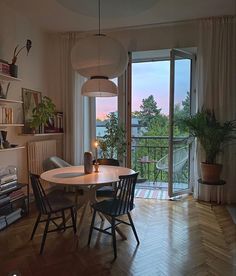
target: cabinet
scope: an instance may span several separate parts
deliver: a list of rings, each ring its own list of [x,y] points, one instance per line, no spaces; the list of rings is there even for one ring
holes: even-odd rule
[[[15,121],[13,109],[13,105],[17,104],[21,104],[21,106],[23,102],[22,101],[0,98],[0,130],[4,129],[8,127],[21,127],[25,125],[22,123],[18,123]],[[12,81],[20,81],[20,79],[16,78],[0,73],[0,83],[2,88],[2,84],[7,82],[9,83]],[[7,148],[1,148],[0,146],[0,151],[12,150],[21,149],[25,147],[21,146],[12,145],[11,147]]]
[[[10,225],[21,218],[29,212],[29,189],[28,184],[23,184],[16,182],[11,186],[9,182],[9,188],[8,188],[4,190],[0,191],[0,231],[4,229],[8,226]],[[24,186],[26,189],[26,194],[23,192]]]

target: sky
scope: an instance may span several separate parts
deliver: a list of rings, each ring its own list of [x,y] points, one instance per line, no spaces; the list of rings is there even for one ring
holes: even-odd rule
[[[170,61],[157,61],[153,62],[132,63],[132,111],[139,111],[142,103],[142,99],[148,98],[151,95],[153,95],[158,107],[162,109],[161,112],[167,115],[169,108],[169,93],[170,71]],[[187,91],[191,90],[190,89],[190,60],[177,60],[175,63],[175,95],[174,100],[175,104],[180,103],[185,99]],[[110,98],[96,98],[97,118],[105,119],[107,114],[111,112],[117,111],[117,97]]]

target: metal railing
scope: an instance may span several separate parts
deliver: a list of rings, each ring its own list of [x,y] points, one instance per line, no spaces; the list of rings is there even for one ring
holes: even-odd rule
[[[169,136],[142,136],[140,137],[132,137],[132,142],[131,146],[132,154],[132,160],[131,164],[133,169],[136,171],[140,171],[140,176],[141,180],[146,181],[152,182],[156,181],[167,182],[168,180],[168,176],[166,172],[162,171],[158,174],[157,172],[156,165],[157,161],[163,157],[168,154],[168,150]],[[174,140],[175,148],[181,147],[185,144],[188,137],[175,137]]]

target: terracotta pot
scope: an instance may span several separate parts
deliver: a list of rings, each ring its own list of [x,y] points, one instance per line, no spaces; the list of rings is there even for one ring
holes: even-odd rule
[[[210,183],[215,183],[220,181],[220,177],[222,169],[222,164],[210,164],[203,162],[201,162],[201,171],[202,181]]]

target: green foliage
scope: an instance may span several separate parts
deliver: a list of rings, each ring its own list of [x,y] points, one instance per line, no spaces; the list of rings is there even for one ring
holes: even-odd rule
[[[189,131],[192,136],[197,137],[205,152],[206,156],[206,163],[215,163],[217,156],[221,150],[224,143],[232,139],[235,139],[235,136],[233,136],[233,131],[235,131],[235,121],[227,121],[221,124],[216,118],[214,112],[208,109],[203,109],[199,111],[194,115],[181,119],[181,123],[188,127]]]
[[[160,114],[161,111],[162,110],[157,108],[157,104],[155,100],[154,99],[153,95],[151,95],[147,98],[142,100],[142,105],[140,106],[140,110],[139,114],[136,112],[137,117],[140,119],[142,125],[148,127],[152,124],[152,120],[157,116]]]
[[[102,151],[103,157],[104,158],[120,158],[122,157],[124,153],[126,148],[125,137],[125,130],[123,126],[118,124],[118,119],[115,113],[113,112],[108,115],[107,116],[108,119],[105,124],[106,130],[104,137],[99,139],[99,144]]]
[[[48,123],[48,122],[55,112],[56,105],[55,107],[55,105],[49,97],[45,96],[43,98],[42,96],[42,100],[38,105],[38,106],[34,108],[32,112],[33,114],[33,119],[30,125],[33,128],[37,128],[43,125],[47,125]]]

